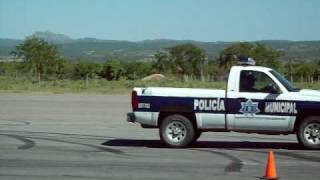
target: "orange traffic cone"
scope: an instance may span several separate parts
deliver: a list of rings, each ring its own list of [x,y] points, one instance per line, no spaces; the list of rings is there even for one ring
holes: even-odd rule
[[[276,170],[276,166],[273,153],[272,151],[269,151],[266,167],[264,179],[271,180],[276,180],[278,179]]]

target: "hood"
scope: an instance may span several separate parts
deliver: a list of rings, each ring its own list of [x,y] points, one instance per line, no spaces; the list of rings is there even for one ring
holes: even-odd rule
[[[293,99],[294,98],[298,100],[313,101],[319,101],[320,103],[320,91],[316,90],[307,89],[303,89],[298,92],[297,91],[298,95],[299,96],[293,95]]]

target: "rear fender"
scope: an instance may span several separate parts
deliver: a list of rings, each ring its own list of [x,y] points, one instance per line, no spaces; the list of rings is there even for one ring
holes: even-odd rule
[[[196,117],[195,112],[194,112],[192,107],[183,105],[168,105],[170,106],[165,106],[160,108],[160,113],[158,119],[158,127],[159,127],[163,119],[168,116],[174,114],[180,114],[188,118],[193,124],[196,129],[197,127],[197,121]]]

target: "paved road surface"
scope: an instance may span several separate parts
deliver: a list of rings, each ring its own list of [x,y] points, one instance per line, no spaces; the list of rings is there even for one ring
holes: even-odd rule
[[[168,149],[161,146],[159,140],[157,130],[143,129],[137,125],[125,122],[125,113],[130,110],[129,96],[87,95],[76,94],[50,95],[11,94],[0,93],[0,180],[11,179],[36,180],[57,179],[61,180],[88,179],[134,179],[138,180],[161,179],[190,179],[230,180],[239,179],[244,180],[257,179],[264,175],[265,162],[267,157],[267,152],[272,149],[275,153],[278,174],[282,180],[320,180],[320,156],[319,151],[310,151],[301,149],[297,144],[295,136],[275,136],[253,135],[234,133],[204,133],[201,137],[199,142],[189,149]]]

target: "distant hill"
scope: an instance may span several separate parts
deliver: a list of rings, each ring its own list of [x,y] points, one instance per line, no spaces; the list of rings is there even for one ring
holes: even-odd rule
[[[28,37],[35,36],[46,40],[57,45],[62,55],[66,58],[72,61],[82,60],[103,61],[114,58],[126,61],[136,60],[147,61],[151,59],[156,52],[182,43],[192,43],[205,49],[210,57],[217,57],[220,51],[236,42],[205,42],[181,40],[157,39],[159,40],[148,40],[136,42],[128,41],[108,40],[104,40],[93,38],[89,38],[73,39],[65,35],[48,32],[37,32]],[[297,41],[275,40],[266,40],[262,41],[257,41],[279,50],[285,51],[286,55],[284,59],[292,58],[300,60],[309,60],[320,59],[320,41]],[[9,56],[11,52],[17,44],[24,42],[22,40],[6,39],[0,39],[0,57]]]
[[[50,32],[46,31],[48,32],[36,32],[32,35],[26,38],[35,37],[40,38],[52,43],[56,43],[58,44],[63,43],[67,43],[72,41],[74,40],[66,35],[60,34]]]

